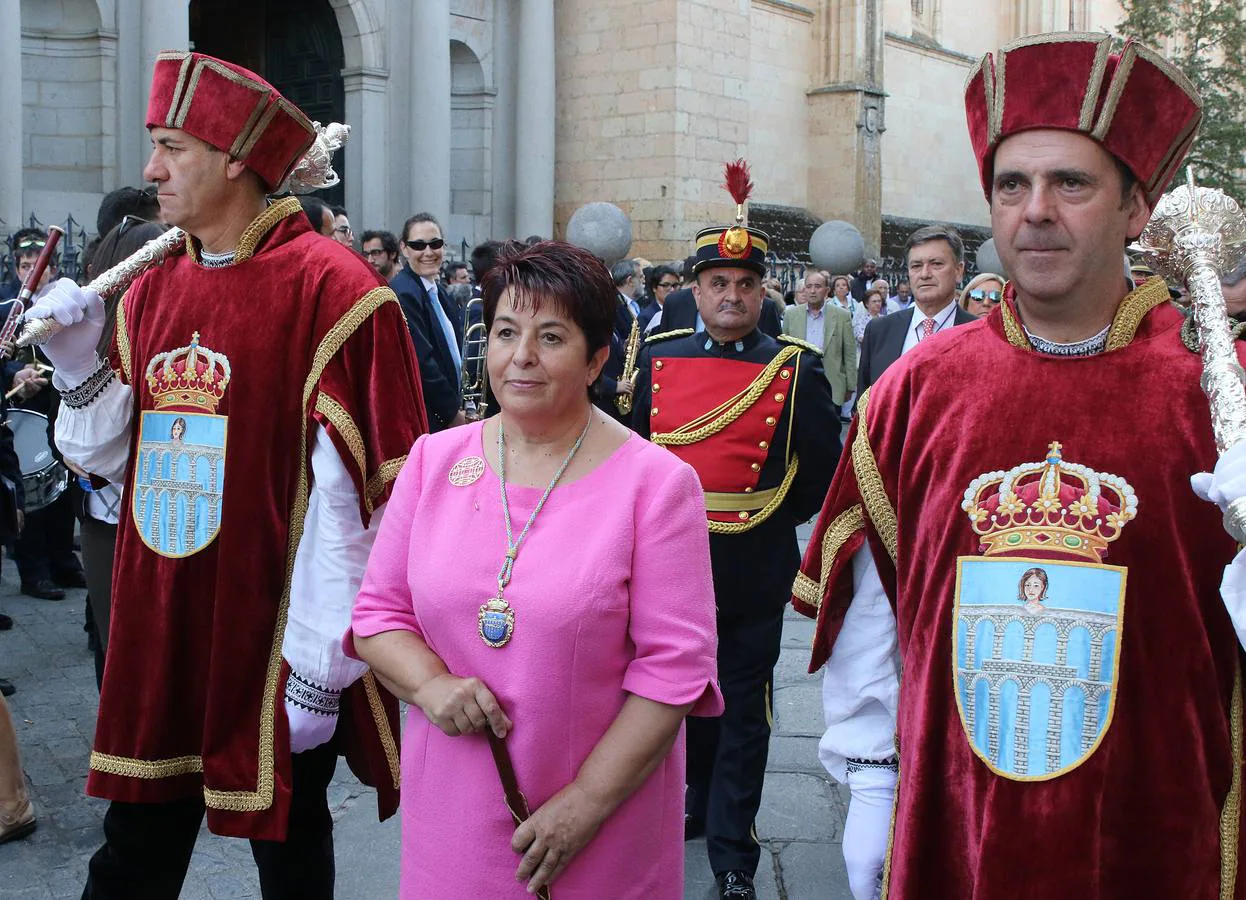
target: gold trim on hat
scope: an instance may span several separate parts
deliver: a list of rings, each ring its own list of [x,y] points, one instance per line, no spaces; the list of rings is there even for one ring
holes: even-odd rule
[[[1098,43],[1079,119],[1078,130],[1087,133],[1092,127],[1094,120],[1094,116],[1110,56],[1111,47],[1109,40],[1104,39]]]
[[[1127,86],[1132,68],[1137,55],[1136,44],[1130,43],[1122,49],[1102,110],[1090,136],[1101,143],[1111,126],[1120,100]]]
[[[178,108],[183,103],[187,73],[193,58],[189,53],[158,56],[158,62],[162,58],[170,60],[181,58],[181,64],[178,76],[165,118],[165,127],[179,127],[175,124]]]

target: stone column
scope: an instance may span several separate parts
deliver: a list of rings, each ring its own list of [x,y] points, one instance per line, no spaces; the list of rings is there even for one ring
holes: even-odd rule
[[[519,8],[516,101],[516,120],[521,137],[516,141],[515,164],[515,237],[522,239],[532,234],[553,238],[553,221],[555,146],[555,108],[556,104],[554,0],[521,0]]]
[[[387,102],[386,93],[389,77],[388,70],[360,68],[344,70],[345,120],[352,128],[351,139],[346,143],[344,160],[339,156],[336,164],[345,166],[343,174],[346,188],[345,205],[358,222],[392,222],[388,206],[389,192],[387,188],[388,177]]]
[[[843,219],[856,225],[864,237],[867,255],[878,255],[881,243],[881,136],[884,131],[883,49],[882,0],[822,0],[818,21],[819,45],[826,48],[826,56],[820,61],[822,84],[808,91],[810,148],[817,148],[813,158],[825,161],[810,167],[809,202],[814,213],[827,219]]]
[[[6,233],[21,227],[23,210],[23,161],[24,151],[22,58],[21,45],[21,0],[0,0],[0,20],[4,25],[0,30],[0,110],[4,111],[0,119],[0,213],[0,220]]]
[[[493,83],[496,93],[492,114],[491,161],[492,217],[489,235],[494,239],[505,239],[515,235],[515,137],[516,127],[515,108],[517,103],[515,89],[516,74],[515,55],[514,0],[497,0],[494,4]]]
[[[450,0],[423,0],[412,20],[410,101],[413,155],[408,162],[412,171],[411,208],[402,217],[424,211],[432,213],[447,228],[450,211],[451,72],[450,67]]]

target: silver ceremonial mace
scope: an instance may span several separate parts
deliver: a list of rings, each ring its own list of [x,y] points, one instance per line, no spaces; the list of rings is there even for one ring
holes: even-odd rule
[[[1193,170],[1187,168],[1187,183],[1162,196],[1133,250],[1140,251],[1157,274],[1169,279],[1184,280],[1189,289],[1203,365],[1201,385],[1210,403],[1211,419],[1219,455],[1246,438],[1246,374],[1238,361],[1221,287],[1221,273],[1233,269],[1246,252],[1246,216],[1235,200],[1218,190],[1196,186]],[[1233,505],[1225,514],[1225,529],[1240,543],[1246,543],[1246,509]]]

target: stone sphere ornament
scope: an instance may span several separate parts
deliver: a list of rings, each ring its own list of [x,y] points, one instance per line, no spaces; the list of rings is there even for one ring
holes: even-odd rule
[[[822,223],[814,232],[810,238],[809,249],[810,258],[815,268],[824,269],[834,274],[848,273],[858,271],[865,259],[865,244],[863,236],[855,226],[848,222],[840,220],[833,220]]]
[[[566,227],[566,238],[568,242],[587,250],[602,259],[608,267],[625,258],[632,244],[632,226],[629,216],[616,205],[608,202],[592,202],[578,208],[571,217]]]
[[[999,255],[993,238],[989,238],[978,249],[975,258],[976,265],[979,272],[986,272],[998,274],[1007,278],[1007,274],[1004,269],[1002,261]]]

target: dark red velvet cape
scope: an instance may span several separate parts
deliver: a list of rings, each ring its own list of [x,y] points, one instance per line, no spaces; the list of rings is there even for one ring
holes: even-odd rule
[[[326,427],[356,483],[363,522],[384,501],[413,440],[426,430],[414,354],[397,299],[362,258],[312,232],[295,200],[275,202],[244,234],[234,266],[206,270],[193,259],[193,247],[137,279],[123,300],[112,362],[134,391],[135,425],[114,571],[111,638],[87,791],[96,797],[150,803],[204,794],[213,832],[250,838],[282,839],[286,832],[291,784],[288,730],[282,699],[287,671],[281,652],[293,565],[307,506],[311,442],[317,422]],[[229,418],[219,532],[208,546],[182,559],[159,555],[138,534],[132,505],[139,414],[154,407],[146,375],[151,358],[187,345],[196,331],[201,347],[227,356],[232,374],[216,413]],[[338,735],[357,774],[378,788],[382,816],[396,809],[399,771],[395,702],[369,674],[345,693]]]
[[[898,722],[900,777],[886,895],[891,900],[1103,900],[1146,897],[1198,900],[1246,896],[1242,878],[1221,877],[1236,870],[1240,839],[1240,647],[1218,592],[1222,571],[1235,552],[1215,507],[1192,494],[1188,476],[1212,468],[1216,460],[1207,401],[1199,389],[1200,360],[1178,341],[1182,318],[1154,281],[1123,300],[1112,335],[1123,346],[1090,358],[1053,358],[1029,350],[1011,308],[999,308],[984,320],[936,336],[905,356],[872,388],[853,430],[795,584],[794,606],[817,619],[811,672],[827,660],[852,597],[851,557],[866,538],[896,614],[902,669]],[[1128,568],[1114,716],[1096,750],[1077,767],[1048,781],[1018,781],[993,773],[973,751],[959,719],[953,680],[953,609],[958,557],[976,557],[980,543],[961,504],[973,478],[1043,458],[1051,441],[1062,442],[1064,459],[1123,477],[1135,488],[1139,510],[1102,562]]]

